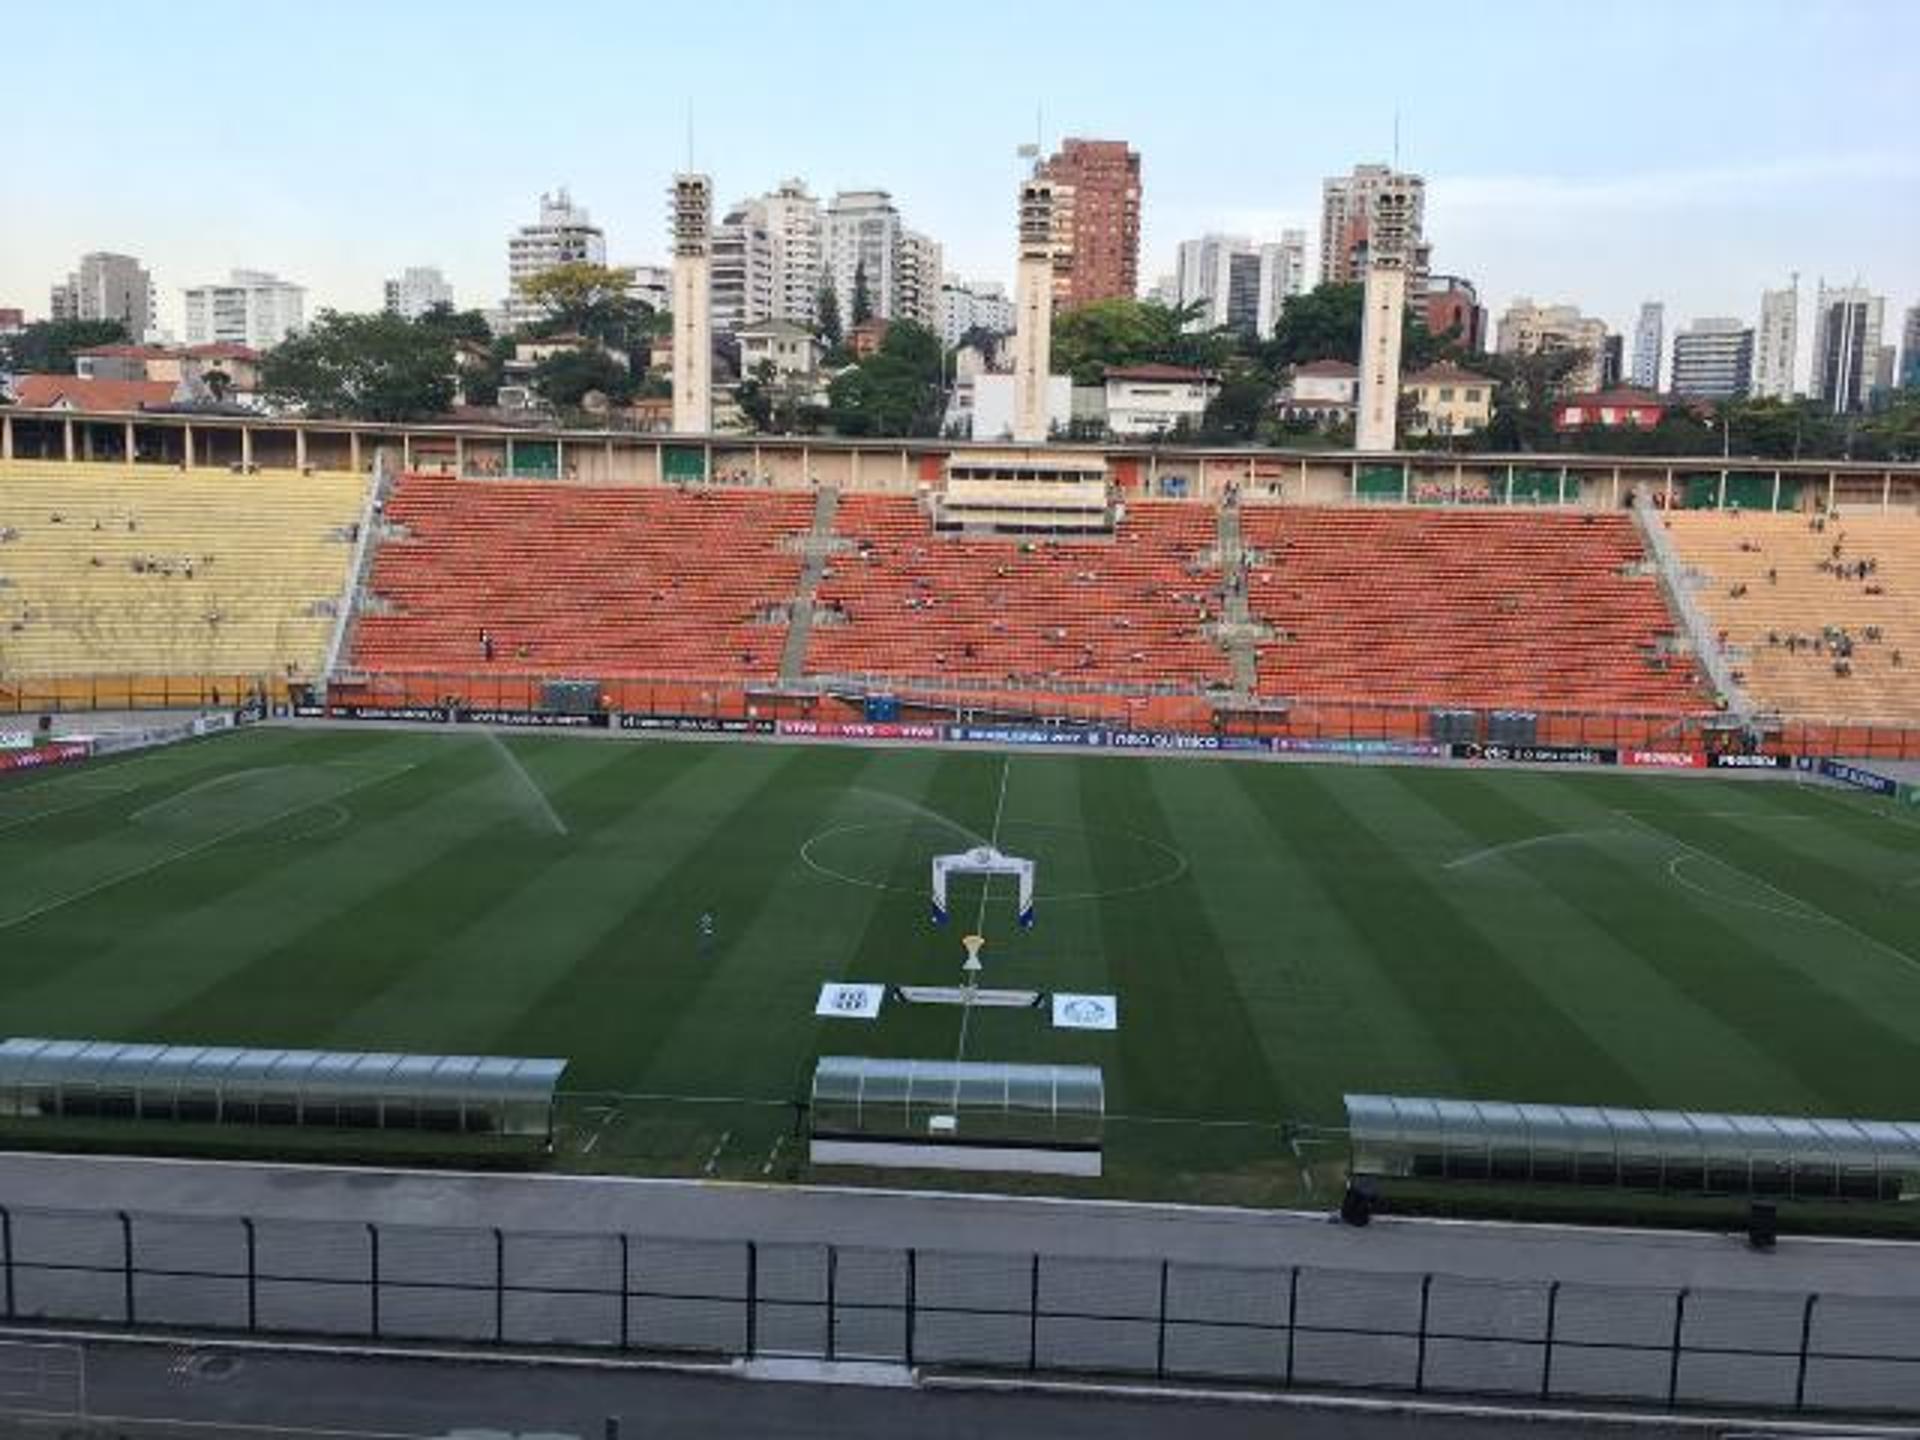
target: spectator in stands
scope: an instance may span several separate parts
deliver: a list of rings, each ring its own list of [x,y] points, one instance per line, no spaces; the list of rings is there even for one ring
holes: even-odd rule
[[[489,630],[483,629],[480,633],[480,645],[483,661],[490,663],[494,657],[494,640]]]

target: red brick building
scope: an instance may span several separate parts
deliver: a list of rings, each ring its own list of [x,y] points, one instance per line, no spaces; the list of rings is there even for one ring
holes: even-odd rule
[[[1041,169],[1046,178],[1073,188],[1059,218],[1060,236],[1069,256],[1055,272],[1054,302],[1057,309],[1073,308],[1103,299],[1131,298],[1137,295],[1141,205],[1141,156],[1122,141],[1068,138]]]

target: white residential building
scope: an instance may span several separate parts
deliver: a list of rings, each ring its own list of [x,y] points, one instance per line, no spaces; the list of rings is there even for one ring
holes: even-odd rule
[[[836,193],[825,214],[825,269],[832,282],[843,327],[850,329],[854,322],[853,305],[857,277],[863,275],[875,317],[894,318],[902,231],[901,217],[885,190],[862,190]]]
[[[235,269],[226,283],[193,287],[185,290],[185,332],[187,345],[236,344],[264,352],[305,328],[304,311],[305,288],[265,272]]]
[[[1002,285],[994,282],[968,282],[950,274],[942,284],[938,332],[945,346],[954,347],[970,330],[981,329],[1000,335],[1012,334],[1015,327],[1014,304]]]
[[[951,437],[981,441],[1004,441],[1014,439],[1016,400],[1015,376],[1010,373],[981,373],[956,380],[943,421],[943,433]],[[1040,401],[1049,434],[1065,432],[1073,417],[1073,387],[1070,375],[1049,375],[1041,388]]]
[[[912,322],[937,333],[941,323],[942,248],[939,244],[923,233],[906,229],[902,232],[896,275],[896,291],[892,318]]]
[[[1629,380],[1636,387],[1653,391],[1660,389],[1664,335],[1664,307],[1661,302],[1649,301],[1642,303],[1635,328]]]
[[[1300,294],[1304,284],[1305,256],[1305,231],[1284,231],[1279,242],[1256,244],[1247,238],[1212,234],[1180,244],[1174,285],[1177,306],[1200,306],[1191,328],[1205,330],[1227,327],[1261,338],[1271,337],[1287,298]]]
[[[763,363],[771,363],[776,378],[783,379],[812,377],[817,372],[820,355],[819,344],[810,328],[785,319],[774,318],[743,325],[736,334],[740,349],[739,364],[742,377],[753,377]]]
[[[141,343],[157,333],[157,301],[150,274],[135,257],[107,252],[91,252],[82,256],[79,268],[51,288],[50,317],[56,321],[115,321],[123,324],[132,343]]]
[[[384,310],[409,320],[416,320],[437,306],[453,307],[453,291],[441,271],[433,267],[407,267],[398,278],[388,279],[384,284]]]
[[[817,296],[822,283],[824,256],[823,224],[820,206],[800,179],[788,179],[758,202],[765,212],[764,222],[772,249],[772,317],[811,327],[816,321]]]
[[[525,301],[522,288],[530,278],[563,264],[580,262],[605,265],[605,236],[600,228],[592,224],[586,208],[575,206],[564,186],[552,194],[541,195],[539,222],[521,227],[508,239],[509,291],[505,306],[509,323],[516,326],[540,318],[541,310]]]
[[[1796,389],[1797,355],[1798,279],[1796,274],[1788,288],[1763,292],[1759,324],[1755,338],[1753,392],[1754,398],[1786,400],[1793,398]]]
[[[1218,377],[1211,372],[1172,365],[1147,364],[1107,369],[1105,376],[1107,427],[1116,439],[1160,436],[1171,433],[1183,425],[1198,427],[1207,406],[1219,391]]]
[[[711,311],[714,333],[735,334],[743,327],[771,317],[773,284],[772,248],[763,208],[747,202],[733,209],[713,228],[712,247]]]

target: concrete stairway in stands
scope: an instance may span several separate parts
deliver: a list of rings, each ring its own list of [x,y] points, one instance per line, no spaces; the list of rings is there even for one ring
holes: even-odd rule
[[[1214,634],[1230,661],[1234,694],[1241,698],[1252,696],[1257,684],[1257,642],[1271,632],[1255,619],[1249,607],[1246,590],[1247,563],[1237,494],[1229,496],[1218,508],[1219,564],[1224,577],[1222,619]]]
[[[832,555],[848,547],[848,542],[833,533],[838,509],[839,492],[836,487],[822,486],[816,494],[812,527],[802,541],[805,562],[797,591],[789,609],[788,628],[780,666],[780,680],[783,685],[797,685],[803,679],[818,590],[828,561]]]

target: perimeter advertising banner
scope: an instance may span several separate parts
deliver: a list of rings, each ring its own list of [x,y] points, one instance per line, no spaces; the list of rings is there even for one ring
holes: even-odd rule
[[[609,719],[605,713],[578,713],[515,709],[462,709],[455,712],[455,720],[460,723],[474,723],[512,727],[578,729],[608,729]]]
[[[1873,793],[1892,797],[1898,795],[1899,785],[1893,779],[1843,762],[1827,759],[1821,759],[1818,772],[1822,777],[1832,779],[1844,784]]]
[[[1537,764],[1613,765],[1619,763],[1619,751],[1609,748],[1577,747],[1548,745],[1514,746],[1469,743],[1450,746],[1453,758],[1467,760]]]
[[[299,718],[316,718],[446,724],[453,713],[445,706],[320,705],[295,705],[293,714]]]
[[[1705,752],[1627,748],[1619,751],[1619,764],[1630,767],[1672,769],[1705,768],[1708,762]]]
[[[58,742],[26,750],[8,750],[0,753],[0,773],[28,770],[82,760],[90,754],[90,745],[71,742]]]
[[[776,727],[778,735],[790,737],[921,741],[939,741],[945,737],[945,727],[933,724],[890,721],[882,722],[844,722],[801,720],[781,720]]]
[[[1451,752],[1450,746],[1439,742],[1305,737],[1275,737],[1266,742],[1274,752],[1355,756],[1435,759],[1448,758]]]
[[[1712,768],[1733,769],[1790,769],[1794,767],[1794,759],[1791,755],[1777,754],[1714,753],[1708,756],[1707,764]]]
[[[947,727],[947,739],[969,743],[1010,744],[1052,747],[1102,748],[1106,740],[1106,732],[1099,730],[1078,730],[1033,726],[1007,725],[956,725]]]
[[[618,728],[625,731],[639,731],[723,734],[768,734],[774,731],[774,724],[771,720],[725,717],[621,713],[618,718]]]

